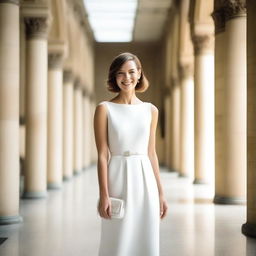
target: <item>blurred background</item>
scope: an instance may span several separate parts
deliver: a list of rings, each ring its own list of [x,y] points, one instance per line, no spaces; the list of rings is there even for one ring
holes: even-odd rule
[[[255,237],[256,213],[255,203],[256,193],[256,163],[255,158],[256,144],[255,111],[255,68],[256,53],[255,46],[256,2],[251,0],[117,0],[0,0],[0,255],[37,255],[33,240],[40,248],[41,255],[64,255],[76,248],[76,255],[96,255],[97,239],[88,239],[85,246],[82,239],[68,243],[78,231],[80,238],[89,234],[98,236],[99,224],[94,211],[94,205],[97,195],[97,154],[94,140],[93,119],[95,108],[101,101],[112,99],[116,95],[107,91],[106,82],[109,66],[114,57],[123,52],[131,52],[139,57],[150,85],[146,92],[137,95],[141,100],[153,103],[159,110],[156,147],[168,203],[176,206],[162,230],[162,241],[163,255],[169,255],[173,247],[174,255],[240,255],[255,255],[255,240],[246,237]],[[177,239],[170,240],[172,231],[178,233]],[[30,243],[24,238],[24,234],[31,239]],[[81,212],[90,214],[85,219]],[[228,244],[236,244],[239,249],[235,248]],[[207,243],[200,242],[207,237]],[[88,209],[84,202],[91,204]],[[37,234],[42,240],[32,235]],[[41,249],[48,244],[48,249]]]

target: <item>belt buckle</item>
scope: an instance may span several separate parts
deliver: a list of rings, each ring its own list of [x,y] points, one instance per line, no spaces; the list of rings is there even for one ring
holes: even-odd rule
[[[130,156],[130,151],[126,151],[122,154],[125,156]]]

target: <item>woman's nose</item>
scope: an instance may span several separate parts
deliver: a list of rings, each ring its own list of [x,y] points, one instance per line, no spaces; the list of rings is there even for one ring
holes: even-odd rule
[[[125,73],[124,76],[126,79],[129,78],[130,78],[130,74],[129,73]]]

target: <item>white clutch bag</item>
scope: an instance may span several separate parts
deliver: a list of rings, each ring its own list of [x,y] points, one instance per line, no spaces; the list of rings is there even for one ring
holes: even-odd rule
[[[111,217],[114,218],[120,219],[123,218],[124,214],[124,200],[116,198],[110,197],[111,203]]]
[[[124,200],[117,198],[110,197],[111,205],[111,218],[122,219],[124,216]],[[98,201],[98,206],[99,204],[99,199]],[[99,213],[98,214],[100,217]]]

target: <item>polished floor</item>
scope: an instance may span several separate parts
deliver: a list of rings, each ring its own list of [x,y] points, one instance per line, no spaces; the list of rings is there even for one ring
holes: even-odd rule
[[[96,205],[98,193],[96,167],[93,166],[80,175],[76,176],[70,181],[64,183],[61,190],[49,191],[47,199],[33,200],[21,200],[20,207],[20,212],[24,220],[22,224],[0,226],[0,237],[8,237],[7,241],[0,245],[0,256],[97,256],[100,231],[100,219],[96,212]],[[161,247],[161,256],[256,256],[256,239],[248,238],[241,234],[241,225],[246,221],[246,206],[235,206],[215,205],[210,202],[213,195],[213,188],[208,185],[192,185],[191,179],[183,178],[178,178],[176,173],[171,173],[161,169],[161,176],[169,206],[169,212],[167,217],[161,221],[161,231],[160,235]]]

